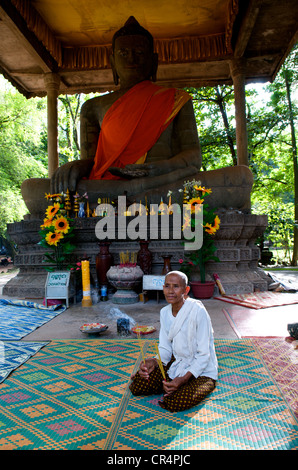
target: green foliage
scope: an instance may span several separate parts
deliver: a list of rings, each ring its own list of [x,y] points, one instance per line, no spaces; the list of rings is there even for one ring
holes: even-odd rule
[[[199,89],[192,88],[187,90],[192,95],[194,108],[196,114],[198,131],[200,138],[202,153],[202,168],[205,170],[210,170],[236,164],[236,156],[235,149],[236,147],[234,107],[234,100],[233,87],[224,85],[215,87],[203,87]]]
[[[1,187],[0,190],[0,197],[1,201],[0,210],[0,233],[5,237],[7,227],[7,223],[12,223],[16,221],[21,220],[23,216],[26,212],[25,204],[19,191],[7,187],[4,191]]]
[[[276,259],[276,262],[280,263],[282,261],[291,262],[291,249],[293,245],[294,230],[295,222],[293,217],[294,209],[294,203],[283,203],[278,199],[271,199],[269,202],[266,198],[260,199],[255,203],[254,208],[257,213],[266,214],[268,215],[268,225],[264,234],[264,239],[269,241],[270,245],[281,250],[283,255],[281,259]]]
[[[58,100],[59,102],[58,110],[59,120],[59,163],[61,165],[70,161],[78,160],[80,157],[79,130],[79,123],[81,107],[86,100],[98,95],[99,94],[91,94],[87,95],[83,94],[76,94],[72,95],[61,95]]]
[[[2,202],[0,209],[0,235],[5,237],[6,231],[6,224],[15,221],[21,220],[27,211],[20,192],[21,184],[25,179],[33,177],[41,177],[46,176],[47,171],[46,167],[47,157],[44,147],[41,143],[40,134],[44,130],[46,113],[45,105],[45,101],[40,99],[32,100],[28,100],[21,95],[0,76],[1,81],[0,102],[0,197]]]
[[[295,218],[294,213],[298,198],[298,182],[293,169],[295,154],[293,147],[293,134],[291,134],[290,119],[297,123],[297,87],[298,65],[298,47],[296,46],[288,57],[273,83],[265,85],[255,84],[246,87],[247,120],[249,165],[254,175],[254,183],[252,195],[252,206],[255,213],[269,213],[270,227],[266,233],[272,242],[279,246],[283,246],[286,253],[293,242],[293,230]],[[226,86],[208,87],[187,90],[192,93],[202,151],[203,169],[210,170],[236,164],[236,152],[235,117],[233,87]],[[287,78],[291,93],[292,101],[292,115],[290,112],[289,103],[284,79]],[[286,220],[281,216],[278,224],[278,214],[286,215]]]

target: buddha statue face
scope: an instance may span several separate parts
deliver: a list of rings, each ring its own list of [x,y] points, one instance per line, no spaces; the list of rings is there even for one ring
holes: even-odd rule
[[[155,82],[157,68],[158,56],[153,50],[153,39],[149,33],[141,27],[132,16],[125,25],[115,36],[113,42],[113,54],[110,58],[111,65],[113,72],[115,84],[117,85],[120,78],[120,88],[129,88],[142,81],[151,79]]]

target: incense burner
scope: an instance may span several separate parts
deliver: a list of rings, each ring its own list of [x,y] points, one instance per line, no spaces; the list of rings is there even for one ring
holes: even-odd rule
[[[107,278],[109,282],[113,287],[117,289],[116,293],[113,295],[112,300],[113,303],[122,304],[129,304],[138,302],[138,294],[134,290],[140,282],[142,278],[144,273],[138,265],[133,265],[130,264],[126,265],[118,265],[110,267],[107,273]]]

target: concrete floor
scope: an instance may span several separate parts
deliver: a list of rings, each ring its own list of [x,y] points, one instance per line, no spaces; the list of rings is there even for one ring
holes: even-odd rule
[[[158,304],[156,298],[150,298],[146,303],[140,302],[129,305],[116,305],[110,300],[106,302],[100,302],[89,307],[82,307],[81,303],[70,306],[66,311],[28,335],[22,340],[31,341],[39,341],[57,339],[90,339],[90,337],[101,337],[107,339],[117,338],[117,320],[123,313],[131,318],[137,325],[148,325],[156,327],[156,331],[146,336],[149,338],[157,338],[159,333],[159,313],[161,308],[167,303],[162,298]],[[214,299],[203,300],[203,302],[211,318],[214,331],[214,338],[237,338],[237,335],[223,313],[223,309],[229,305],[229,310],[239,307]],[[81,332],[80,327],[85,323],[92,323],[99,322],[108,325],[108,329],[104,332],[94,335],[89,335]],[[281,274],[280,280],[286,280],[290,278],[292,285],[298,288],[298,271]],[[2,288],[13,274],[6,273],[0,275],[0,297],[5,298],[2,294]],[[298,320],[298,304],[294,306],[282,307],[283,313],[285,308],[297,311],[297,322]],[[38,303],[43,301],[40,299],[31,299]],[[249,309],[243,307],[243,312],[247,312]],[[255,314],[260,311],[253,310]],[[281,309],[281,307],[275,307],[275,309]],[[276,276],[280,274],[275,273]]]

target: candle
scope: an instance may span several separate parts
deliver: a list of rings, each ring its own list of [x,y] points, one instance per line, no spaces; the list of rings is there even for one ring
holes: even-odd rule
[[[87,205],[86,212],[87,217],[90,217],[90,210],[89,201],[87,201]]]
[[[150,215],[155,215],[156,213],[154,209],[153,205],[151,206]]]
[[[82,284],[83,292],[82,307],[87,307],[92,306],[91,294],[90,285],[90,270],[89,261],[84,259],[81,263],[82,275]]]
[[[166,214],[166,209],[167,207],[163,200],[162,196],[161,198],[159,208],[159,214]]]
[[[171,201],[171,196],[169,196],[168,207],[168,212],[170,215],[173,214],[172,210],[170,209],[172,204]]]

